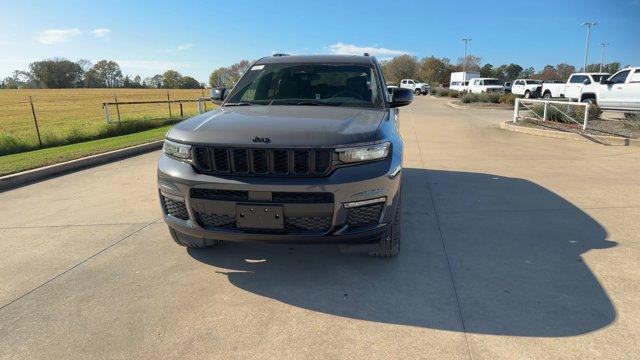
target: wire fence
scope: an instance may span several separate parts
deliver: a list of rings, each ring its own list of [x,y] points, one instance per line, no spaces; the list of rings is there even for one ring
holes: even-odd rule
[[[164,125],[210,110],[214,107],[204,89],[177,89],[173,90],[159,89],[0,89],[0,155],[75,142],[79,140],[104,137],[106,132],[110,132],[114,126],[127,127],[135,126],[140,129]],[[110,116],[104,116],[108,110]]]

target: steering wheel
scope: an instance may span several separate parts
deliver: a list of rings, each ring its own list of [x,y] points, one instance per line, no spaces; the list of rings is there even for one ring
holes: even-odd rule
[[[358,99],[359,100],[363,100],[363,97],[359,94],[353,91],[349,90],[343,90],[339,92],[330,97],[332,98],[337,97],[342,97],[338,95],[342,95],[344,97],[354,97]]]

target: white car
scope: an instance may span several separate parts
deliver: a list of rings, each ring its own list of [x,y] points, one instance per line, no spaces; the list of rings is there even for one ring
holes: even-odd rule
[[[540,96],[542,87],[542,83],[540,80],[528,79],[516,79],[513,83],[511,91],[514,95],[519,95],[525,98],[534,98]]]
[[[402,79],[399,86],[400,88],[404,88],[413,90],[415,95],[420,95],[420,94],[424,95],[428,94],[430,89],[430,85],[425,83],[420,82],[412,79]]]
[[[595,89],[598,85],[601,79],[609,77],[611,75],[607,73],[575,73],[570,76],[566,83],[562,84],[544,83],[541,91],[542,97],[547,99],[554,98],[567,98],[574,101],[580,101],[583,93],[593,93]]]
[[[600,83],[595,86],[591,91],[584,91],[581,95],[580,101],[596,103],[601,109],[631,112],[640,112],[640,67],[631,67],[620,70],[610,77],[601,79]]]
[[[474,78],[469,81],[468,92],[473,93],[498,92],[505,91],[501,83],[498,79],[494,78]]]

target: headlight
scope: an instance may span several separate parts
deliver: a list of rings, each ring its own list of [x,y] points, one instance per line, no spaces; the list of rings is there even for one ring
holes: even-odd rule
[[[335,149],[339,156],[340,161],[347,163],[369,161],[373,160],[377,160],[386,158],[389,152],[390,144],[388,141],[383,143],[366,146],[343,148]]]
[[[180,160],[190,161],[191,157],[191,145],[183,144],[171,141],[165,139],[163,146],[163,152],[169,156],[176,158]]]

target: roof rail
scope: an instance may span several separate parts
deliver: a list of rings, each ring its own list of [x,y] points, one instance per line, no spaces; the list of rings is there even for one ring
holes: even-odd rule
[[[289,56],[289,54],[283,53],[276,53],[271,56],[276,57]]]

